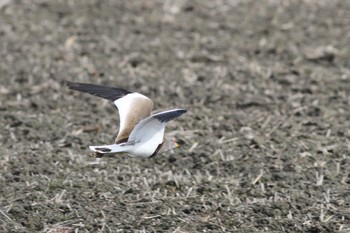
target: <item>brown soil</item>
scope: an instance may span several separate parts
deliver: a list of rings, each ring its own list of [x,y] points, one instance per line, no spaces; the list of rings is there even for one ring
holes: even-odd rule
[[[300,232],[348,232],[350,228],[349,194],[350,172],[350,82],[350,1],[339,0],[265,1],[246,0],[220,1],[202,1],[176,0],[142,1],[0,0],[0,232]],[[169,124],[167,129],[184,144],[182,149],[159,155],[150,159],[134,159],[124,155],[98,159],[90,157],[88,146],[113,142],[118,128],[118,115],[114,105],[99,98],[71,91],[62,84],[62,80],[93,83],[125,88],[146,94],[154,100],[156,109],[186,108],[188,113]]]

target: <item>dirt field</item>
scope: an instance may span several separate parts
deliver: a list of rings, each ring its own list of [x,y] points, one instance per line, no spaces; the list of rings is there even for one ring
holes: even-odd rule
[[[350,1],[306,0],[301,1],[255,0],[208,1],[172,0],[144,1],[90,0],[86,1],[70,0],[0,0],[0,232],[237,232],[350,232],[350,106]],[[145,94],[155,100],[155,109],[186,108],[189,112],[168,125],[167,130],[183,144],[181,149],[149,159],[134,159],[123,155],[99,159],[91,157],[88,146],[113,142],[119,126],[118,114],[113,104],[99,98],[71,91],[62,84],[62,80],[100,84],[124,88]]]

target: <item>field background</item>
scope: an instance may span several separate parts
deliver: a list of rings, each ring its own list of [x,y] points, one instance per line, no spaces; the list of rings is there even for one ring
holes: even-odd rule
[[[184,0],[102,1],[54,0],[0,0],[0,232],[275,232],[350,232],[350,158],[349,154],[350,146],[350,1],[307,0],[293,1],[264,0],[196,1]],[[155,100],[155,109],[186,108],[189,112],[168,125],[167,131],[183,144],[181,149],[149,159],[135,159],[124,156],[97,159],[90,157],[88,146],[113,142],[119,125],[117,112],[113,104],[101,99],[69,90],[62,84],[62,80],[93,83],[125,88],[146,94]]]

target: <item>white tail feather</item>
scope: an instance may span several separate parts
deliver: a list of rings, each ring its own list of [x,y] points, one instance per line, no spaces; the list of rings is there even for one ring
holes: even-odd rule
[[[130,146],[126,146],[122,144],[113,144],[111,145],[107,145],[93,146],[89,146],[90,150],[91,150],[98,153],[103,154],[108,154],[121,152],[125,152],[130,149]]]

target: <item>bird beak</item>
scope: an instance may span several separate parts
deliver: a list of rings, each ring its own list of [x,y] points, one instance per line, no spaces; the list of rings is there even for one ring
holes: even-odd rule
[[[175,144],[176,148],[180,148],[180,145],[179,144],[175,142]]]

